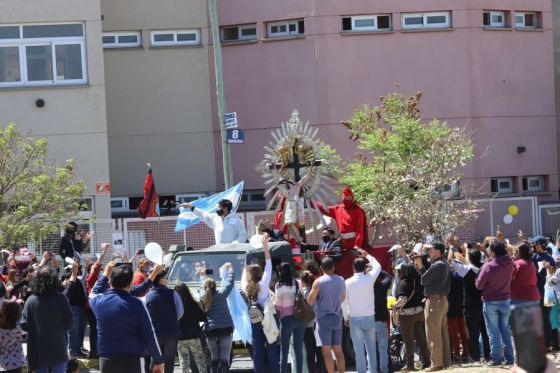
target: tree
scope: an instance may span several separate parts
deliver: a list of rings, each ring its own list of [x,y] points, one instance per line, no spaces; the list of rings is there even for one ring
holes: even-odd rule
[[[410,245],[423,240],[429,233],[441,238],[470,222],[477,204],[459,184],[462,175],[458,170],[473,159],[474,153],[470,135],[465,128],[454,128],[435,119],[428,122],[422,120],[419,105],[422,94],[419,92],[407,99],[397,92],[380,98],[380,106],[372,108],[367,104],[355,110],[353,117],[344,124],[348,129],[353,140],[359,142],[359,147],[362,151],[355,159],[347,164],[340,182],[350,186],[372,222],[384,226],[399,243]],[[458,195],[464,197],[458,201]]]
[[[76,217],[80,207],[80,200],[85,188],[83,183],[74,181],[73,160],[67,160],[64,167],[56,167],[46,159],[47,141],[43,138],[35,140],[31,137],[31,133],[24,134],[19,131],[15,124],[9,123],[5,129],[0,129],[0,152],[2,156],[0,160],[0,247],[4,248],[22,244],[45,237],[50,232],[60,229],[61,223]]]

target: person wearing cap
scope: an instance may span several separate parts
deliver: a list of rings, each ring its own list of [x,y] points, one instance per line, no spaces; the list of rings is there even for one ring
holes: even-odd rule
[[[397,301],[393,306],[394,312],[398,310],[399,318],[398,317],[399,329],[402,335],[405,346],[405,357],[406,367],[400,371],[416,371],[414,363],[415,352],[418,348],[419,355],[423,368],[428,368],[430,365],[430,352],[426,338],[426,334],[424,330],[425,319],[424,312],[424,289],[421,283],[421,279],[416,265],[411,262],[407,262],[403,264],[399,273],[400,282],[397,291]],[[410,258],[413,261],[422,258],[417,254],[412,254]]]
[[[180,328],[179,321],[183,315],[184,311],[182,301],[178,293],[167,287],[167,280],[163,277],[168,273],[165,269],[155,277],[153,287],[146,295],[146,306],[153,324],[158,343],[164,359],[164,373],[173,373],[174,365],[174,358],[177,351],[178,340],[180,333]]]
[[[447,314],[449,306],[447,296],[450,290],[451,283],[450,274],[450,268],[444,256],[445,248],[443,242],[434,242],[430,245],[426,245],[431,263],[431,266],[421,275],[421,282],[424,287],[424,294],[426,298],[425,307],[426,332],[431,354],[431,366],[425,370],[429,372],[442,370],[451,365],[450,346],[447,319]]]
[[[481,269],[476,280],[476,288],[480,290],[483,302],[483,313],[489,337],[490,347],[490,356],[491,360],[487,362],[487,366],[500,366],[505,361],[508,366],[514,363],[513,349],[509,324],[510,310],[511,282],[514,269],[514,264],[506,249],[506,241],[500,240],[495,238],[490,241],[489,248],[492,259],[484,264]]]
[[[368,238],[367,225],[365,212],[355,201],[353,193],[350,188],[345,187],[342,192],[342,204],[333,206],[323,207],[321,203],[316,201],[315,203],[323,215],[330,217],[336,221],[337,227],[340,234],[340,240],[343,251],[358,248],[365,248],[369,245]]]
[[[543,236],[536,236],[530,239],[530,242],[533,248],[533,255],[532,260],[537,268],[537,285],[540,295],[540,302],[543,314],[544,327],[545,331],[545,340],[547,348],[552,346],[552,330],[550,322],[550,313],[551,307],[544,307],[544,289],[547,275],[546,262],[554,271],[555,267],[555,261],[553,257],[546,252],[547,242],[546,238]]]

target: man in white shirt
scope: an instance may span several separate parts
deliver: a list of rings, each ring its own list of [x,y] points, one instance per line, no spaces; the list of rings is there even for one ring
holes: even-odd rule
[[[226,199],[218,201],[218,210],[214,213],[209,213],[198,209],[190,203],[183,203],[182,206],[186,208],[190,208],[192,212],[204,222],[208,227],[214,231],[215,241],[216,244],[245,243],[247,240],[247,234],[243,223],[239,217],[236,214],[231,212],[233,207],[232,202]]]
[[[377,363],[375,333],[375,307],[374,284],[381,271],[381,267],[378,261],[364,250],[358,248],[359,257],[354,260],[353,267],[354,275],[345,281],[346,285],[346,298],[343,305],[343,312],[346,326],[349,326],[356,357],[356,369],[358,373],[366,373],[366,358],[364,348],[364,344],[367,351],[367,357],[369,368],[369,373],[377,373]],[[367,263],[365,259],[370,262],[371,268],[370,272],[366,272]]]

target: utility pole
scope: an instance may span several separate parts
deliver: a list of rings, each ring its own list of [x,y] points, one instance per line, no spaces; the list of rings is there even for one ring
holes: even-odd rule
[[[218,20],[217,11],[216,0],[208,0],[211,27],[212,33],[214,57],[215,76],[216,82],[216,88],[217,106],[220,126],[223,169],[225,188],[226,189],[230,188],[233,183],[231,164],[231,158],[229,145],[227,142],[227,130],[225,126],[225,119],[226,107],[223,83],[223,73],[221,49],[221,43]]]

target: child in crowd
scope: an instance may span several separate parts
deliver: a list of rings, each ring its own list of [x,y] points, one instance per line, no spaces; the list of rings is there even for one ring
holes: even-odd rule
[[[26,362],[22,346],[22,331],[19,326],[18,322],[21,316],[21,311],[20,307],[16,302],[10,301],[4,301],[0,309],[0,371],[4,371],[14,373],[22,373]]]

